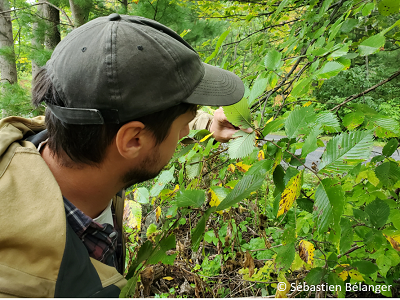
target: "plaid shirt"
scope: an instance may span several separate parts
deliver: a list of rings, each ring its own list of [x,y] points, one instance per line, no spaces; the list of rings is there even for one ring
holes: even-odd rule
[[[120,259],[122,252],[122,246],[121,231],[109,224],[100,224],[95,221],[83,213],[64,197],[63,196],[67,220],[69,224],[88,250],[89,256],[106,264],[114,267],[120,272],[122,272],[122,267],[120,264]],[[114,224],[117,224],[113,208],[112,207],[113,213]]]

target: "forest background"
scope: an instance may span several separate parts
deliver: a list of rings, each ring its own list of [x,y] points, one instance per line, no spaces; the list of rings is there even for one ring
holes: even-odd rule
[[[194,47],[205,62],[234,72],[245,81],[246,92],[242,102],[224,109],[229,121],[236,126],[253,129],[252,133],[239,132],[228,144],[216,143],[207,130],[192,131],[184,144],[180,144],[171,162],[155,180],[135,186],[126,193],[125,227],[127,242],[126,278],[130,281],[120,296],[191,297],[311,297],[398,296],[400,292],[400,211],[399,207],[400,173],[399,162],[391,157],[398,150],[400,133],[400,43],[400,0],[268,0],[262,1],[114,0],[54,0],[44,1],[0,0],[0,106],[2,117],[13,115],[31,117],[43,114],[45,108],[33,109],[30,103],[31,82],[39,68],[45,65],[56,45],[72,30],[92,19],[114,13],[138,15],[156,20],[172,28]],[[304,159],[316,150],[321,156],[310,164]],[[283,135],[279,140],[271,138],[271,133]],[[374,145],[384,147],[377,154]],[[216,108],[202,108],[211,113]]]

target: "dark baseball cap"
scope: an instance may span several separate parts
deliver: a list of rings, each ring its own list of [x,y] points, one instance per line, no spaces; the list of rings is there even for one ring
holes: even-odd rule
[[[65,107],[49,104],[48,107],[57,118],[68,124],[88,124],[123,123],[183,103],[216,106],[232,105],[242,99],[244,92],[244,86],[240,78],[231,72],[203,63],[193,48],[171,29],[155,21],[141,17],[115,14],[109,16],[97,18],[72,31],[58,44],[46,66],[50,78]]]

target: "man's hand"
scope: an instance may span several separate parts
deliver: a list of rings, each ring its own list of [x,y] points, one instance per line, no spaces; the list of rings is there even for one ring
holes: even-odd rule
[[[212,123],[210,127],[210,132],[213,132],[213,137],[214,137],[216,141],[223,142],[227,142],[231,139],[232,139],[233,134],[239,131],[239,130],[243,130],[245,132],[250,133],[254,130],[251,128],[243,129],[239,127],[236,127],[228,121],[225,115],[222,107],[221,107],[215,111]]]

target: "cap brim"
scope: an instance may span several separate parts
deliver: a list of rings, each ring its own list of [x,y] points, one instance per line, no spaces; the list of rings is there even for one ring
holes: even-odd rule
[[[205,63],[203,63],[205,70],[205,75],[193,92],[184,102],[194,104],[212,106],[228,106],[239,102],[242,98],[245,91],[244,84],[238,76],[231,72]]]

